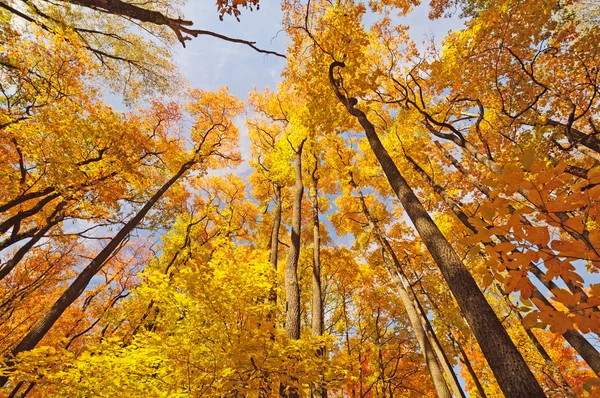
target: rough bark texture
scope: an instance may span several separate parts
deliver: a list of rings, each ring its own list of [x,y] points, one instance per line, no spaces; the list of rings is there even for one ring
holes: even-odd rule
[[[116,234],[99,254],[90,262],[57,300],[47,312],[34,326],[12,351],[9,358],[6,358],[6,362],[10,367],[11,360],[21,352],[33,349],[40,341],[64,312],[85,290],[91,280],[115,251],[123,242],[130,233],[134,230],[144,217],[169,188],[187,172],[198,161],[195,159],[184,163],[176,174],[171,177],[148,201],[136,215],[126,223],[120,231]],[[0,376],[0,386],[4,386],[8,380],[8,376]]]
[[[493,174],[502,174],[503,170],[502,166],[497,163],[490,157],[479,152],[475,146],[465,139],[462,135],[450,134],[443,133],[437,130],[427,122],[425,124],[431,133],[443,139],[452,141],[453,142],[467,151],[471,156],[489,169]],[[566,227],[564,224],[572,218],[565,212],[556,211],[558,212],[551,213],[556,216],[563,225],[563,230],[569,234],[574,239],[583,242],[591,251],[600,256],[600,254],[592,243],[589,238],[589,231],[585,230],[582,234],[572,228]],[[526,199],[528,199],[529,194],[527,190],[519,187],[518,193]],[[538,209],[543,213],[548,214],[548,213],[543,207]],[[444,124],[445,127],[450,125]]]
[[[305,141],[303,140],[296,149],[295,162],[295,177],[296,193],[295,191],[292,207],[292,218],[290,247],[287,258],[285,268],[286,311],[285,331],[287,336],[291,339],[300,339],[300,296],[297,271],[297,267],[300,249],[301,211],[301,207],[304,190],[302,178],[302,149]]]
[[[321,271],[320,250],[321,242],[318,197],[318,179],[316,175],[318,167],[318,159],[315,154],[315,166],[311,174],[312,189],[314,192],[312,196],[313,235],[313,253],[312,276],[312,336],[322,336],[324,331],[324,325],[323,302],[321,282]],[[327,398],[327,390],[320,384],[315,392],[323,398]],[[325,355],[324,349],[319,349],[317,355],[321,356]],[[321,382],[324,376],[321,375]]]
[[[273,225],[271,233],[270,245],[270,262],[274,271],[276,272],[278,268],[277,264],[279,241],[279,234],[281,223],[282,206],[281,195],[281,186],[277,184],[275,186],[275,206],[273,218]]]
[[[346,66],[340,62],[333,62],[329,69],[329,78],[336,95],[351,115],[355,117],[363,128],[373,152],[377,158],[390,184],[447,282],[483,352],[504,394],[510,397],[545,397],[544,392],[485,298],[467,269],[411,189],[378,137],[374,127],[364,112],[354,107],[349,99],[342,95],[337,86],[333,74],[334,68]]]
[[[544,360],[545,364],[545,370],[550,377],[566,397],[575,398],[576,395],[560,371],[560,370],[530,328],[523,327],[527,335]],[[515,314],[521,323],[523,322],[523,318],[518,307],[511,301],[509,295],[505,293],[499,284],[496,283],[496,287],[504,296],[505,301]]]
[[[300,250],[301,214],[301,208],[304,189],[302,178],[302,151],[305,140],[304,138],[295,151],[295,179],[296,193],[295,191],[292,207],[292,218],[290,247],[286,261],[285,272],[286,310],[285,330],[288,338],[295,340],[300,339],[300,293],[298,281],[297,268]],[[287,387],[282,384],[280,387],[280,395],[291,398],[295,398],[299,397],[298,391],[292,387]]]
[[[312,275],[312,332],[313,336],[322,336],[324,329],[323,308],[323,304],[321,284],[321,273],[320,250],[321,241],[318,199],[318,183],[314,171],[312,174],[312,187],[314,191],[312,202],[313,230],[313,252]]]
[[[490,198],[490,189],[470,174],[437,140],[435,143],[442,152],[445,158],[449,160],[458,171],[476,188],[487,197]],[[550,290],[559,287],[553,282],[547,280],[544,273],[534,264],[530,263],[530,271]],[[571,281],[561,277],[570,291],[574,294],[581,294],[581,302],[587,302],[589,297],[585,291]],[[468,221],[465,223],[464,218],[461,218],[450,204],[446,201],[447,203],[459,218],[468,228],[477,233],[476,228],[471,225]],[[589,241],[586,237],[580,234],[574,236],[571,234],[575,239]],[[520,220],[527,225],[532,225],[523,215]],[[568,220],[568,216],[562,212],[561,220]],[[508,239],[502,236],[497,236],[501,241],[508,242]],[[510,204],[508,208],[512,215],[515,210]],[[600,311],[597,307],[593,307],[592,310],[596,312]]]
[[[435,332],[423,308],[411,288],[409,289],[414,297],[416,307],[419,313],[422,325],[438,359],[439,364],[440,363],[455,396],[458,397],[466,398],[465,394],[461,387],[457,376],[453,369],[451,364],[439,341]]]
[[[597,374],[600,365],[600,353],[576,330],[570,329],[562,335]],[[407,155],[407,158],[412,166],[445,202],[465,226],[475,233],[477,233],[477,229],[472,225],[458,203],[448,196],[443,188],[435,183],[427,173],[422,169]],[[530,270],[549,290],[559,288],[554,282],[548,281],[545,275],[534,263],[530,263]],[[535,286],[532,288],[532,296],[541,299],[549,308],[555,308]],[[508,238],[502,235],[496,235],[501,242],[509,242]],[[486,242],[484,245],[495,246],[494,242]]]
[[[271,237],[269,246],[270,250],[270,262],[275,273],[277,276],[278,267],[279,239],[279,235],[281,223],[282,206],[281,187],[279,184],[275,184],[275,205],[273,221],[273,225],[271,233]],[[277,283],[276,278],[269,294],[269,300],[275,303],[277,302],[277,292],[276,288]]]

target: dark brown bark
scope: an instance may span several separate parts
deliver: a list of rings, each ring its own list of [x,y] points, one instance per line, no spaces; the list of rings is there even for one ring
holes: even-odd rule
[[[502,174],[503,170],[502,166],[500,165],[491,158],[480,153],[475,146],[465,139],[462,135],[458,136],[455,128],[445,123],[437,123],[453,130],[454,134],[449,134],[443,133],[434,128],[427,120],[425,124],[431,133],[443,139],[452,141],[457,145],[465,149],[471,156],[489,169],[493,174]],[[586,230],[581,233],[572,228],[565,226],[566,222],[571,218],[566,212],[557,211],[553,213],[560,221],[563,230],[569,234],[573,239],[581,241],[594,253],[600,257],[600,253],[592,243],[589,238],[589,231]],[[529,193],[524,188],[519,188],[518,193],[528,200]],[[537,209],[545,214],[551,214],[542,206]],[[427,116],[428,120],[433,120],[428,114]]]
[[[270,243],[269,245],[270,249],[270,262],[274,271],[277,272],[278,266],[277,261],[278,257],[279,239],[279,234],[281,223],[282,205],[281,190],[281,186],[276,183],[275,186],[275,207],[273,217],[273,224],[271,232]]]
[[[475,178],[439,143],[436,140],[436,144],[443,154],[463,176],[465,176],[470,183],[488,198],[490,197],[490,189]],[[534,274],[549,290],[559,288],[553,281],[548,281],[544,273],[534,264],[530,262],[530,272]],[[575,294],[580,294],[582,302],[588,302],[589,296],[581,287],[576,285],[572,281],[565,279],[561,277],[571,292]],[[460,217],[447,200],[447,203],[461,221],[461,222],[475,233],[477,233],[476,228],[468,222],[468,216],[467,218],[467,222],[464,221],[464,217]],[[521,217],[521,221],[527,225],[532,225],[525,217]],[[509,242],[508,238],[501,236],[497,236],[502,242]],[[510,204],[508,208],[511,215],[515,210]],[[599,311],[598,307],[593,307],[592,311]]]
[[[368,119],[365,113],[352,105],[348,98],[342,95],[337,86],[333,74],[335,68],[346,66],[340,62],[333,62],[329,69],[330,82],[337,97],[351,115],[355,117],[363,128],[373,152],[377,158],[390,184],[443,275],[459,305],[485,356],[504,394],[511,397],[545,397],[544,393],[504,328],[488,303],[469,272],[429,215],[401,174],[396,165],[382,144],[373,125]]]
[[[321,273],[320,250],[321,241],[318,199],[318,180],[315,175],[316,169],[316,165],[311,177],[312,183],[312,188],[314,192],[312,199],[313,233],[313,245],[312,290],[312,332],[313,336],[321,336],[324,330],[323,321],[323,304],[321,284]]]
[[[12,258],[5,263],[0,269],[0,280],[4,279],[18,264],[35,244],[39,242],[41,238],[45,236],[48,231],[62,219],[62,217],[55,219],[55,216],[63,209],[67,202],[64,201],[59,203],[52,214],[46,219],[46,224],[43,228],[36,232],[34,236],[15,253]]]
[[[530,340],[545,361],[545,369],[555,384],[561,389],[564,396],[574,398],[576,397],[576,395],[569,385],[556,364],[549,355],[543,346],[537,338],[531,329],[524,327],[523,328]],[[518,307],[511,301],[509,295],[505,293],[499,284],[496,283],[496,288],[502,293],[507,304],[515,314],[520,323],[523,324],[523,318]]]
[[[34,326],[29,332],[17,345],[11,352],[9,357],[5,358],[6,362],[10,366],[12,358],[16,357],[19,353],[33,349],[40,341],[65,311],[85,290],[90,281],[102,267],[105,263],[121,245],[126,238],[138,225],[150,210],[173,184],[177,181],[194,165],[199,161],[195,158],[183,164],[175,175],[170,178],[148,201],[138,212],[135,216],[126,223],[121,230],[117,233],[97,256],[87,265],[46,313]],[[0,386],[4,386],[8,380],[8,376],[0,376]]]
[[[45,196],[55,191],[54,187],[49,187],[39,191],[31,192],[23,194],[14,199],[11,200],[0,206],[0,213],[4,212],[11,209],[11,208],[29,200],[34,199]]]
[[[600,353],[576,330],[570,329],[562,335],[582,357],[594,371],[598,372],[597,367],[600,366]],[[426,172],[419,167],[408,155],[407,158],[412,165],[440,196],[457,216],[465,226],[475,233],[477,233],[476,228],[469,222],[468,218],[457,202],[450,198],[442,187],[436,184]],[[559,288],[554,282],[548,281],[544,273],[535,264],[530,263],[530,271],[549,289]],[[531,296],[540,298],[548,307],[555,308],[534,285]],[[509,239],[502,235],[497,235],[500,241],[508,243]],[[494,246],[494,242],[486,242],[485,245]]]
[[[160,12],[143,8],[132,3],[124,2],[120,0],[61,0],[64,2],[74,4],[88,8],[142,22],[162,26],[166,26],[174,32],[181,44],[185,47],[185,42],[199,35],[209,35],[227,41],[246,45],[261,53],[274,55],[285,58],[284,55],[273,51],[263,50],[255,46],[255,42],[246,40],[233,38],[210,31],[195,29],[191,29],[192,21],[168,17]]]
[[[556,127],[563,130],[571,146],[575,146],[579,144],[592,150],[596,152],[596,153],[600,153],[600,140],[593,135],[587,134],[579,130],[572,127],[572,125],[567,125],[551,119],[547,119],[544,125]]]
[[[438,359],[438,361],[441,365],[448,380],[453,392],[456,397],[466,398],[465,394],[461,387],[457,376],[445,352],[442,347],[436,334],[424,310],[414,292],[411,293],[415,298],[415,304],[418,311],[424,329]]]
[[[270,263],[276,275],[277,275],[278,267],[279,241],[279,236],[281,224],[282,205],[281,186],[277,183],[274,184],[275,190],[275,206],[273,218],[273,225],[271,230],[271,234],[269,246],[270,252]],[[272,287],[269,293],[269,300],[275,304],[277,301],[277,276],[275,276]],[[269,319],[274,318],[270,314]]]
[[[49,195],[42,199],[29,209],[24,211],[22,211],[11,217],[0,224],[0,234],[7,232],[11,227],[13,228],[12,235],[16,235],[18,232],[20,223],[27,218],[32,216],[38,213],[49,203],[53,200],[60,196],[58,193],[54,193]]]

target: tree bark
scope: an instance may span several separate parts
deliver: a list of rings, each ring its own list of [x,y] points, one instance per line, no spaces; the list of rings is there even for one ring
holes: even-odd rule
[[[11,259],[6,262],[0,269],[0,280],[4,279],[18,264],[25,256],[46,234],[52,227],[59,223],[59,221],[64,217],[54,218],[63,209],[67,202],[61,201],[57,206],[51,215],[47,219],[44,227],[35,233],[35,235],[16,252]]]
[[[600,366],[600,353],[576,330],[570,329],[562,335],[597,374]],[[475,233],[477,233],[477,229],[472,225],[458,203],[451,198],[442,187],[436,184],[427,173],[416,164],[413,159],[406,155],[409,162],[415,169],[445,202],[465,226]],[[530,270],[548,289],[559,288],[554,282],[546,280],[545,274],[534,264],[530,262]],[[532,292],[532,296],[541,299],[548,307],[556,309],[537,288],[533,285]],[[509,239],[502,235],[497,235],[498,239],[503,242],[509,242]],[[486,242],[484,245],[495,246],[494,242]]]
[[[324,329],[323,299],[322,295],[321,278],[321,272],[320,249],[321,243],[318,196],[318,181],[317,172],[319,159],[314,153],[315,166],[311,174],[312,189],[314,192],[312,196],[313,235],[313,252],[312,275],[312,335],[317,337],[323,335]],[[318,385],[317,394],[323,398],[327,398],[327,391],[323,386],[323,375],[321,375],[321,379]],[[325,356],[324,347],[318,350],[317,355],[321,356]]]
[[[430,373],[438,397],[443,398],[450,398],[451,396],[439,365],[436,361],[432,347],[421,324],[414,299],[409,296],[407,281],[403,281],[400,265],[398,260],[390,246],[366,205],[362,192],[358,191],[362,209],[365,216],[369,222],[371,229],[383,252],[387,251],[388,256],[383,255],[384,263],[392,280],[396,286],[396,290],[405,307],[408,317],[420,347],[426,364]],[[351,185],[357,188],[351,179]]]
[[[449,160],[458,171],[476,188],[487,197],[489,198],[491,193],[490,189],[474,177],[465,169],[463,165],[454,158],[439,142],[435,141],[436,146],[440,149],[445,158]],[[550,290],[558,287],[551,281],[547,281],[544,273],[532,262],[530,271]],[[585,291],[570,280],[566,280],[561,277],[571,292],[575,294],[580,294],[582,302],[588,302],[589,297]],[[527,225],[532,225],[525,217],[521,217],[522,222]],[[580,237],[586,240],[588,239],[579,235],[571,236],[581,241]],[[511,214],[516,210],[513,207],[509,205],[509,210]],[[508,241],[503,237],[498,235],[499,240]],[[591,309],[596,312],[600,310],[596,306]],[[468,227],[477,234],[477,230],[473,227]],[[464,223],[463,219],[460,220]]]
[[[504,394],[510,397],[544,398],[545,394],[499,320],[458,255],[440,231],[401,174],[377,135],[375,128],[364,112],[354,107],[350,100],[342,95],[337,86],[333,74],[334,68],[346,66],[340,62],[333,62],[329,68],[329,79],[335,94],[351,115],[355,117],[363,128],[373,152],[377,158],[390,184],[447,282],[480,346]]]
[[[421,322],[433,349],[442,367],[454,394],[458,397],[466,398],[463,390],[460,386],[458,378],[446,354],[443,349],[435,332],[425,312],[413,291],[412,295],[415,296],[415,303],[420,316]]]
[[[294,341],[300,339],[300,294],[297,271],[300,248],[301,216],[301,208],[304,189],[302,178],[302,150],[306,139],[303,139],[295,150],[295,182],[296,190],[293,201],[292,208],[292,218],[290,247],[286,261],[285,270],[286,312],[285,328],[286,336]],[[295,398],[299,397],[298,391],[292,387],[286,387],[282,384],[280,390],[280,395],[290,398]]]
[[[565,397],[575,398],[576,395],[562,374],[560,370],[535,335],[532,330],[523,326],[523,328],[531,341],[544,360],[545,363],[545,367],[554,383],[560,388]],[[523,323],[523,318],[518,307],[512,303],[508,294],[504,292],[502,288],[496,282],[496,287],[503,295],[506,303],[510,307],[517,317],[521,324]]]
[[[429,122],[424,123],[431,133],[443,139],[452,141],[457,145],[463,148],[475,159],[485,166],[494,174],[502,174],[503,170],[502,166],[500,165],[491,158],[480,153],[475,146],[461,136],[460,138],[454,134],[446,134],[436,130]],[[582,234],[572,228],[565,227],[565,223],[572,218],[565,212],[557,211],[553,212],[558,218],[564,231],[574,239],[582,242],[594,253],[600,257],[600,254],[589,238],[589,231],[585,230]],[[525,198],[528,199],[528,193],[525,189],[519,188],[518,193]],[[548,214],[548,211],[541,207],[537,207],[543,214]]]
[[[286,304],[286,321],[285,325],[286,335],[291,339],[296,340],[300,338],[300,296],[297,271],[297,266],[299,257],[300,247],[301,215],[301,208],[304,189],[302,178],[302,151],[305,140],[302,140],[296,151],[295,160],[295,180],[296,190],[293,201],[292,208],[292,218],[290,247],[287,258],[285,268]]]
[[[270,262],[274,271],[277,272],[278,266],[277,262],[278,256],[279,238],[279,234],[281,223],[282,206],[281,191],[281,186],[276,183],[275,186],[275,206],[273,220],[273,226],[271,231],[270,246]]]
[[[279,235],[281,224],[282,205],[281,190],[281,186],[277,183],[275,183],[275,205],[273,221],[273,225],[271,233],[270,245],[270,262],[275,274],[275,280],[269,294],[269,298],[273,303],[277,303],[277,292],[276,288],[277,282],[278,260],[279,248]]]

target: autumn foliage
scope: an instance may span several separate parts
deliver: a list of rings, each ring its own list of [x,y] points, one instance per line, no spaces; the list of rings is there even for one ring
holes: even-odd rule
[[[182,4],[157,0],[141,3],[118,0],[8,1],[0,1],[0,395],[8,397],[419,397],[582,397],[600,395],[600,278],[600,43],[600,6],[593,1],[435,0],[426,6],[409,0],[356,1],[284,0],[282,28],[288,37],[287,62],[278,87],[257,88],[241,100],[224,87],[214,91],[188,87],[175,66],[171,48],[205,33],[276,57],[284,54],[258,48],[249,38],[237,39],[198,29],[182,15]],[[415,43],[404,24],[417,7],[427,9],[432,23],[451,16],[464,24],[438,42]],[[243,18],[246,12],[262,12],[258,0],[218,0],[216,18]],[[247,161],[250,175],[237,175],[234,169]],[[125,111],[108,104],[111,96],[119,98]]]

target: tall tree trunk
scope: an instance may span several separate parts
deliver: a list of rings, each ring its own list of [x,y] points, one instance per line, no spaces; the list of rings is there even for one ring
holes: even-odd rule
[[[454,344],[458,347],[461,356],[461,360],[467,369],[474,383],[481,398],[488,398],[471,364],[469,359],[460,342],[454,336],[452,332],[449,332],[449,335]]]
[[[321,285],[321,273],[320,250],[321,241],[318,199],[318,180],[315,174],[317,169],[316,165],[312,175],[312,188],[314,192],[312,196],[313,234],[313,251],[312,274],[312,332],[313,336],[322,336],[324,330],[323,307],[323,303]]]
[[[373,233],[383,252],[384,256],[384,263],[396,288],[396,290],[405,307],[408,317],[422,352],[425,361],[433,381],[438,397],[443,398],[451,396],[439,365],[436,361],[430,342],[421,324],[418,311],[414,304],[414,300],[407,291],[410,285],[403,281],[400,275],[399,262],[396,256],[370,212],[367,206],[362,193],[351,180],[351,183],[358,192],[363,212],[369,223]],[[386,251],[388,256],[384,255]],[[393,263],[389,260],[392,258]]]
[[[313,191],[312,198],[313,234],[313,252],[312,275],[312,336],[322,336],[324,331],[324,325],[323,302],[321,282],[321,271],[320,250],[321,242],[318,197],[318,179],[317,174],[319,158],[313,153],[315,161],[315,166],[311,174],[312,190]],[[323,375],[321,375],[321,379],[319,383],[318,394],[323,398],[327,398],[327,391],[323,386]],[[318,350],[317,355],[321,356],[325,355],[324,348]]]
[[[281,187],[278,183],[274,183],[275,191],[275,206],[273,220],[273,225],[271,233],[270,245],[270,263],[277,276],[278,266],[277,262],[279,250],[279,235],[281,223],[282,206]],[[275,303],[277,302],[276,281],[270,292],[270,300]]]
[[[287,258],[285,268],[286,308],[286,320],[285,327],[286,335],[291,339],[300,339],[300,296],[297,271],[297,266],[299,257],[300,247],[301,215],[301,208],[304,189],[302,178],[302,151],[305,140],[302,140],[295,152],[295,181],[296,193],[295,191],[292,207],[292,218],[290,247]]]
[[[600,368],[600,353],[576,330],[570,329],[562,335],[597,374]],[[456,215],[459,220],[468,228],[475,233],[477,233],[476,227],[471,224],[458,202],[451,198],[442,187],[435,183],[427,173],[421,168],[416,163],[410,156],[406,155],[407,159],[411,165],[436,192]],[[531,263],[531,271],[548,289],[559,288],[551,281],[547,281],[544,274],[535,264]],[[544,304],[553,309],[556,309],[534,285],[532,291],[532,296],[538,298],[544,302]],[[510,240],[502,235],[497,235],[498,239],[503,242],[507,242]],[[495,246],[494,242],[485,242],[484,245]]]
[[[468,172],[460,162],[449,153],[447,149],[442,146],[439,142],[435,141],[436,146],[439,148],[445,158],[450,161],[457,170],[476,188],[487,197],[490,198],[491,190]],[[531,272],[550,290],[558,287],[551,281],[547,281],[544,274],[542,272],[536,265],[532,263]],[[571,292],[575,294],[580,294],[582,302],[588,302],[589,297],[583,289],[570,281],[565,279],[561,277]],[[527,225],[531,225],[529,221],[523,216],[521,216],[521,221]],[[515,210],[510,204],[508,208],[511,214],[513,214]],[[594,312],[600,311],[597,306],[592,308]],[[498,170],[495,166],[491,171]],[[579,239],[578,237],[574,237],[575,239]],[[499,239],[503,239],[500,236]]]
[[[12,351],[9,357],[4,359],[9,367],[13,358],[16,357],[19,353],[33,349],[46,334],[54,324],[65,311],[85,290],[90,281],[119,247],[130,233],[135,229],[149,211],[176,181],[177,181],[194,165],[198,162],[196,155],[193,159],[183,164],[175,175],[174,175],[152,196],[133,218],[128,221],[119,232],[115,235],[98,255],[88,264],[63,293],[46,313],[17,345]],[[4,386],[8,380],[8,376],[0,376],[0,386]]]
[[[546,369],[551,379],[561,390],[565,397],[575,398],[576,395],[564,377],[556,364],[549,355],[543,346],[530,328],[523,327],[527,335],[544,360]],[[503,291],[502,287],[497,283],[495,283],[496,288],[503,294],[506,303],[510,307],[517,317],[521,324],[523,323],[523,318],[518,307],[511,301],[509,295]]]
[[[447,282],[480,346],[504,394],[511,397],[545,398],[545,394],[494,312],[460,258],[435,224],[406,181],[378,137],[374,127],[364,112],[354,107],[355,101],[351,101],[340,93],[333,75],[334,68],[346,66],[340,62],[333,62],[329,68],[329,77],[331,85],[338,99],[363,127],[372,150],[381,166],[390,184]]]
[[[452,141],[457,145],[464,149],[475,159],[485,166],[493,173],[498,175],[503,173],[503,168],[489,156],[486,156],[479,152],[476,147],[464,138],[454,134],[446,134],[437,130],[428,122],[424,123],[431,133],[443,139]],[[553,213],[557,216],[563,227],[562,229],[570,235],[574,239],[582,242],[587,246],[589,250],[599,256],[600,254],[589,238],[589,231],[585,230],[581,233],[571,228],[565,228],[565,223],[569,221],[572,218],[565,212],[558,211]],[[529,193],[524,188],[520,188],[517,190],[520,195],[526,199],[528,199]],[[549,213],[543,208],[538,208],[544,215]]]
[[[298,281],[297,268],[300,250],[301,214],[301,208],[304,189],[302,178],[302,150],[306,139],[303,139],[295,151],[295,179],[296,193],[295,191],[292,207],[292,218],[290,247],[287,258],[285,268],[286,313],[285,328],[287,337],[294,340],[300,339],[300,293]],[[299,396],[298,391],[290,387],[281,386],[280,393],[288,398],[295,398]]]
[[[424,310],[413,291],[412,295],[415,297],[415,304],[420,316],[421,321],[431,345],[445,373],[452,390],[456,397],[466,398],[464,391],[461,387],[457,376],[445,352],[442,347],[436,334]]]

